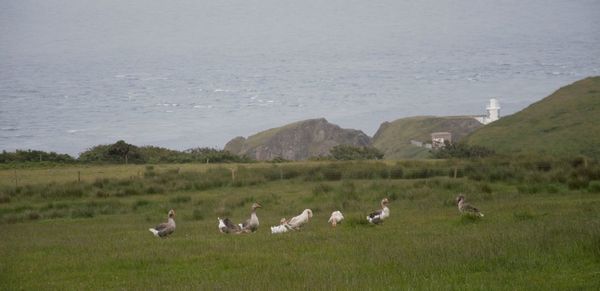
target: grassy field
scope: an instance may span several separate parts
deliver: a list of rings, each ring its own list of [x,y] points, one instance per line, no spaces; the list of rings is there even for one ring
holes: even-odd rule
[[[484,160],[480,161],[443,161],[316,163],[233,165],[98,166],[18,169],[19,184],[15,187],[13,169],[0,170],[0,224],[4,231],[0,246],[0,290],[99,289],[173,289],[277,290],[288,289],[381,290],[524,289],[547,290],[578,289],[599,290],[600,283],[600,166],[594,162]],[[246,219],[255,200],[264,206],[257,211],[261,225],[256,233],[245,235],[223,235],[217,231],[217,216],[227,216],[238,222]],[[305,208],[311,208],[315,216],[302,231],[275,235],[269,234],[269,226],[277,224],[280,218],[298,214]],[[177,231],[168,239],[157,239],[147,229],[164,220],[170,207],[176,210]],[[391,217],[380,226],[365,224],[365,215],[378,207],[378,201],[384,197],[390,198]],[[469,202],[479,207],[485,215],[481,220],[459,215],[453,200],[459,192],[465,194]],[[327,223],[328,216],[335,209],[343,210],[346,220],[334,230]],[[77,182],[77,172],[82,172],[81,182]],[[232,179],[230,167],[236,170]]]

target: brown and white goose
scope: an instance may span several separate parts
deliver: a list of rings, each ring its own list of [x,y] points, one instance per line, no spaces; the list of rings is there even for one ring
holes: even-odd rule
[[[259,222],[258,218],[256,214],[256,209],[258,208],[262,208],[262,207],[259,203],[255,203],[251,206],[252,210],[250,218],[245,221],[245,222],[241,224],[241,227],[242,231],[247,232],[254,232],[258,229],[259,223]]]
[[[461,214],[465,214],[469,215],[482,217],[484,216],[479,210],[479,209],[465,202],[465,198],[461,193],[456,199],[457,205],[459,210]]]
[[[163,223],[160,224],[153,228],[150,228],[149,231],[153,233],[156,237],[160,237],[162,238],[166,237],[171,234],[175,231],[176,225],[174,220],[175,214],[175,212],[172,208],[168,213],[168,218],[167,222]]]
[[[387,198],[383,198],[381,202],[381,209],[375,211],[368,215],[367,218],[368,222],[374,224],[378,224],[380,223],[388,217],[389,217],[390,213],[389,209],[387,206],[388,202],[389,202]]]
[[[238,225],[234,224],[229,218],[222,219],[218,216],[219,226],[218,225],[219,229],[222,233],[240,233],[241,229]]]
[[[219,224],[218,226],[220,231],[223,233],[236,233],[236,234],[253,232],[257,230],[259,225],[259,221],[256,213],[256,209],[263,207],[258,203],[254,203],[252,206],[252,211],[249,219],[248,219],[243,223],[235,225],[229,218],[221,219],[220,217],[218,218]]]

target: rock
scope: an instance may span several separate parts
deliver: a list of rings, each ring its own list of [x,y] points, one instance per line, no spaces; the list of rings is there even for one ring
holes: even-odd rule
[[[237,137],[228,142],[225,147],[225,150],[238,155],[245,155],[251,158],[262,161],[280,158],[288,160],[304,160],[311,157],[326,156],[334,146],[342,144],[357,146],[369,146],[371,143],[371,138],[361,131],[352,129],[342,129],[337,125],[329,123],[325,118],[313,119],[297,122],[280,127],[267,130],[248,137],[247,139],[241,137]]]

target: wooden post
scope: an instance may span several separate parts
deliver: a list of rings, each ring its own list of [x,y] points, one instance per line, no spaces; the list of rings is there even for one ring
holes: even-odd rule
[[[457,176],[457,167],[454,167],[454,177],[456,180]]]
[[[78,171],[78,183],[82,182],[81,181],[81,173],[82,172]]]
[[[235,168],[231,168],[230,171],[231,169],[232,182],[235,182]]]
[[[17,171],[15,168],[14,172],[15,184],[15,189],[18,188],[18,180]]]
[[[209,158],[206,159],[206,164],[209,164]]]

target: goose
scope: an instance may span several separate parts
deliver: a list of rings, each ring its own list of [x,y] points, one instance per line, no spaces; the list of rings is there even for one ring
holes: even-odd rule
[[[290,228],[296,230],[297,230],[302,226],[308,222],[313,215],[312,210],[310,209],[305,209],[301,214],[290,219],[286,224]]]
[[[168,213],[168,220],[166,223],[162,223],[153,228],[149,228],[149,231],[153,233],[156,237],[160,237],[162,238],[166,237],[171,234],[175,231],[176,225],[174,220],[175,214],[175,212],[172,208]]]
[[[344,218],[343,214],[339,211],[333,211],[328,221],[330,224],[331,222],[332,227],[336,227],[337,223],[340,223]]]
[[[237,225],[231,222],[231,220],[227,218],[223,219],[222,219],[219,217],[218,216],[219,226],[218,225],[220,232],[225,233],[239,233],[241,230],[241,228]]]
[[[252,212],[250,218],[243,223],[238,224],[234,224],[229,218],[222,219],[218,216],[218,223],[219,221],[218,227],[221,233],[234,233],[236,234],[253,232],[256,231],[259,225],[259,221],[256,213],[256,209],[263,207],[258,203],[253,203],[252,208]]]
[[[387,206],[388,202],[389,202],[387,198],[383,198],[381,202],[381,209],[377,210],[370,214],[366,217],[369,222],[370,223],[374,224],[378,224],[380,223],[388,217],[389,217],[390,213],[389,209]]]
[[[287,219],[285,218],[281,218],[280,223],[279,225],[271,227],[271,232],[272,234],[288,232],[286,231],[290,230],[286,227],[287,221]]]
[[[465,214],[470,215],[482,217],[484,216],[479,210],[479,209],[467,203],[465,203],[465,198],[461,193],[456,199],[457,205],[459,210],[461,214]]]
[[[262,206],[258,203],[254,203],[251,208],[252,210],[250,218],[245,221],[244,223],[240,224],[242,231],[247,232],[254,232],[258,229],[259,223],[258,217],[257,217],[256,213],[256,209],[258,208],[262,208]]]

